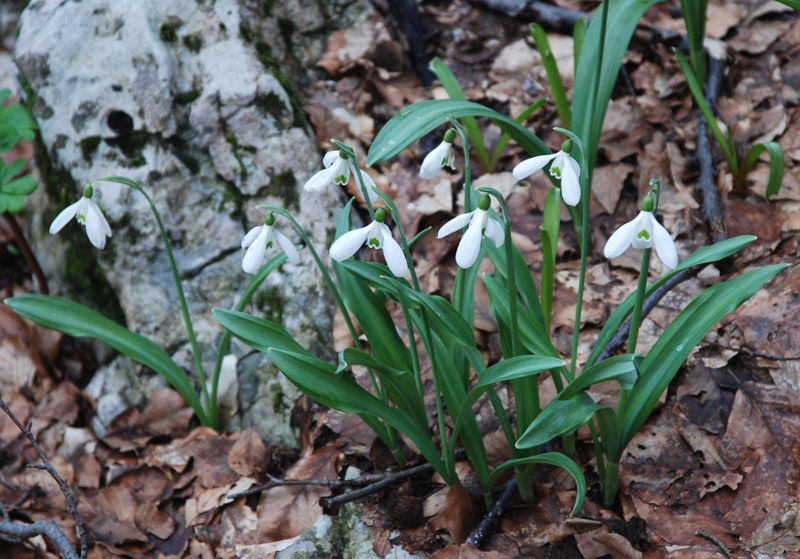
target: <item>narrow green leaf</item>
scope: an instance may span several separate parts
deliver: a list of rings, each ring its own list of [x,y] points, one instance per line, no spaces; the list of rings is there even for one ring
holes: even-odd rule
[[[516,444],[517,448],[535,448],[557,437],[571,433],[589,421],[594,413],[603,407],[595,403],[587,393],[581,391],[568,398],[558,398],[551,401],[533,421],[526,430],[518,439]]]
[[[466,97],[457,79],[444,61],[437,57],[431,62],[431,68],[438,78],[451,99],[455,100],[466,101]],[[461,119],[469,137],[471,143],[477,154],[479,163],[481,167],[484,171],[488,171],[490,164],[489,156],[478,124],[475,118],[471,116],[466,116]]]
[[[580,61],[580,55],[587,30],[587,26],[585,17],[581,17],[576,22],[573,29],[574,59],[574,64],[573,68],[577,69]]]
[[[280,324],[239,311],[220,309],[213,309],[212,313],[216,319],[225,329],[248,345],[259,351],[267,353],[271,348],[275,348],[309,356],[313,355],[300,345]]]
[[[568,398],[598,383],[613,380],[619,382],[622,388],[628,390],[633,387],[638,377],[637,369],[643,358],[641,354],[626,354],[610,358],[584,369],[582,373],[569,383],[559,395],[559,398]]]
[[[399,112],[381,129],[371,146],[368,155],[367,166],[372,166],[392,157],[438,126],[447,122],[452,118],[461,119],[466,116],[483,117],[488,118],[508,134],[527,152],[533,155],[551,153],[548,147],[533,133],[512,119],[480,104],[466,101],[446,100],[429,100],[413,104]]]
[[[529,27],[531,35],[534,41],[543,63],[561,124],[566,128],[570,130],[572,119],[571,111],[555,57],[552,52],[544,29],[537,23],[531,23]]]
[[[800,11],[800,0],[776,0],[792,8],[797,11]]]
[[[776,142],[759,143],[752,147],[741,163],[736,179],[737,183],[743,183],[747,176],[754,166],[763,151],[767,149],[770,159],[770,172],[768,182],[766,189],[765,196],[768,200],[773,195],[778,193],[782,185],[784,169],[784,155],[781,146]]]
[[[490,173],[494,172],[497,163],[501,155],[511,138],[509,134],[504,132],[493,153],[490,161],[489,168]],[[514,119],[516,122],[522,125],[540,108],[547,102],[547,98],[541,98],[532,104]]]
[[[550,357],[534,355],[522,355],[515,357],[505,359],[487,368],[481,376],[473,389],[473,390],[488,387],[502,381],[524,378],[566,365],[561,359]]]
[[[187,375],[167,354],[162,348],[150,340],[119,325],[87,307],[65,299],[46,295],[26,294],[8,299],[4,302],[20,315],[31,320],[40,325],[74,337],[88,337],[100,340],[126,356],[162,375],[183,397],[195,411],[203,424],[207,425],[207,415]]]
[[[576,501],[571,513],[573,516],[579,511],[583,504],[586,493],[586,481],[579,466],[572,460],[563,454],[551,452],[528,457],[510,460],[497,467],[492,473],[490,481],[493,486],[500,478],[503,472],[510,468],[528,464],[544,464],[556,466],[566,470],[575,479],[576,485]]]
[[[696,345],[719,320],[736,309],[768,281],[789,265],[778,264],[757,269],[709,288],[696,297],[667,327],[640,365],[641,378],[629,393],[626,406],[618,411],[621,425],[621,435],[623,446],[628,443],[649,416],[660,396]]]
[[[744,235],[731,238],[699,249],[682,262],[673,270],[668,273],[647,288],[646,297],[651,294],[679,272],[696,265],[704,265],[722,260],[737,252],[742,248],[756,239],[756,237]],[[634,305],[636,292],[635,291],[618,306],[607,320],[585,365],[587,368],[595,363],[600,354],[632,311]]]

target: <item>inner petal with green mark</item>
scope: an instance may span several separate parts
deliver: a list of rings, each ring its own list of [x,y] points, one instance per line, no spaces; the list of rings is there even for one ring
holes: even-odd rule
[[[86,223],[86,216],[83,214],[77,214],[76,217],[76,219],[79,223],[84,224]]]
[[[555,176],[556,178],[561,179],[561,168],[555,165],[551,165],[550,172],[551,176]]]
[[[381,246],[380,240],[377,237],[373,237],[368,240],[368,246],[371,248],[379,249]]]
[[[651,237],[647,230],[643,229],[637,234],[637,238],[642,239],[649,241]]]
[[[348,177],[344,175],[339,175],[335,178],[335,182],[338,184],[346,184],[348,181]]]
[[[271,240],[266,243],[266,248],[268,249],[272,248],[273,244],[273,243]]]

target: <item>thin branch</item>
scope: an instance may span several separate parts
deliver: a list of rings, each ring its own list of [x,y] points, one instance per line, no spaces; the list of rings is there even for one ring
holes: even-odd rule
[[[642,310],[642,319],[648,315],[649,313],[672,288],[686,280],[698,274],[702,266],[695,266],[681,271],[668,280],[645,299]],[[598,363],[612,356],[621,345],[627,340],[631,327],[632,319],[629,317],[628,319],[612,338],[595,361]]]
[[[475,547],[479,546],[496,518],[501,514],[513,495],[517,487],[516,477],[512,477],[506,484],[500,497],[478,526],[469,536],[464,543]]]
[[[728,559],[734,559],[730,551],[727,546],[723,543],[715,536],[707,532],[702,530],[695,531],[696,536],[705,538],[709,540],[715,544],[722,552]]]
[[[29,426],[24,426],[0,396],[0,407],[11,419],[26,437],[37,452],[44,465],[31,465],[37,468],[46,470],[58,484],[66,500],[69,512],[75,521],[80,536],[80,559],[87,559],[87,537],[85,527],[81,518],[78,513],[73,493],[67,482],[58,474],[34,436]],[[14,526],[36,526],[38,531],[32,535],[45,534],[61,548],[57,540],[51,536],[52,528],[48,528],[50,522],[37,522],[31,525],[20,525],[12,523],[8,527],[9,531]],[[63,535],[56,525],[56,530]],[[77,555],[69,556],[77,559]]]
[[[35,277],[39,293],[47,295],[49,291],[46,278],[40,266],[27,241],[21,228],[13,215],[7,211],[2,213],[2,216],[8,225],[10,229],[15,242],[21,253],[29,269]]]
[[[31,524],[26,524],[16,523],[4,520],[0,524],[0,539],[5,539],[11,541],[28,539],[39,535],[44,536],[51,540],[57,547],[65,559],[79,559],[79,556],[72,545],[68,537],[62,532],[54,521],[38,521]]]
[[[359,489],[333,497],[327,497],[320,499],[320,504],[326,508],[354,501],[375,493],[388,486],[408,478],[422,473],[433,472],[433,468],[428,462],[408,469],[396,472],[389,472],[382,474],[382,478]]]

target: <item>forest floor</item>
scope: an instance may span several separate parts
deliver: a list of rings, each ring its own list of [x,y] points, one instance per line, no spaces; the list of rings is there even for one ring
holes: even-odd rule
[[[598,482],[588,431],[579,431],[576,456],[591,488],[583,509],[570,519],[576,486],[566,473],[542,466],[536,474],[537,504],[513,499],[479,551],[459,544],[485,513],[467,496],[452,497],[430,474],[410,478],[361,500],[361,515],[374,534],[374,551],[381,557],[395,547],[440,558],[471,557],[659,558],[792,556],[800,551],[800,264],[800,18],[778,3],[759,0],[710,1],[707,34],[725,48],[725,69],[716,109],[742,156],[753,144],[776,140],[784,150],[786,165],[782,190],[768,202],[764,196],[770,163],[760,160],[744,185],[737,185],[717,146],[712,147],[723,223],[712,231],[702,216],[703,199],[695,192],[698,113],[669,42],[659,39],[653,28],[684,31],[675,0],[650,9],[634,35],[605,120],[591,199],[594,253],[590,254],[579,360],[585,359],[608,314],[635,288],[640,263],[635,250],[609,263],[600,251],[613,230],[636,215],[651,178],[662,180],[659,218],[675,239],[681,259],[722,236],[755,235],[759,238],[733,257],[674,287],[643,322],[639,348],[644,354],[681,309],[704,288],[745,270],[779,262],[791,265],[707,335],[675,378],[657,410],[627,448],[621,464],[620,499],[612,511],[598,505]],[[157,391],[146,409],[125,414],[103,438],[90,429],[94,403],[83,390],[97,365],[87,345],[34,326],[0,304],[0,395],[21,420],[28,424],[60,474],[70,482],[91,540],[89,557],[267,557],[336,508],[318,504],[332,489],[324,486],[277,486],[250,497],[227,497],[271,479],[342,479],[350,466],[371,474],[392,469],[391,457],[361,422],[298,399],[293,414],[302,448],[267,447],[252,430],[222,435],[194,424],[191,411],[172,390]],[[349,143],[363,156],[379,129],[393,114],[414,101],[447,97],[440,85],[424,86],[406,58],[407,40],[388,18],[373,14],[332,36],[320,64],[330,78],[304,87],[306,110],[325,151],[334,137]],[[544,69],[529,36],[526,15],[513,17],[464,0],[422,2],[420,6],[431,53],[449,64],[469,99],[515,116],[550,91]],[[457,212],[463,165],[460,155],[455,173],[419,180],[418,166],[424,154],[440,140],[434,136],[369,172],[405,212],[404,226],[412,235],[430,225],[436,229]],[[5,416],[0,417],[0,500],[15,521],[54,520],[69,535],[76,533],[61,492],[44,471],[24,467],[39,460],[27,440]],[[509,171],[527,155],[511,142],[491,175],[473,163],[477,185],[498,188],[508,198],[516,241],[536,277],[541,268],[539,230],[549,183],[542,175],[517,183]],[[553,326],[555,345],[566,356],[571,344],[579,263],[577,239],[564,211],[558,250]],[[454,245],[426,236],[414,251],[425,291],[448,296],[455,276]],[[7,230],[0,228],[0,299],[34,289],[28,271]],[[479,290],[475,325],[488,360],[499,358],[499,345],[486,294]],[[561,145],[556,108],[549,102],[526,122],[553,150]],[[548,28],[550,42],[571,98],[573,66],[572,38]],[[0,557],[56,557],[40,536],[24,543],[0,543]],[[492,462],[507,459],[505,447],[494,431],[485,435]],[[615,387],[602,385],[591,389],[599,403],[615,401]],[[568,10],[594,10],[596,2],[554,0]],[[499,141],[500,131],[487,124],[483,134],[489,146]],[[542,379],[543,403],[554,397],[549,381]],[[472,478],[465,462],[460,468],[465,488]],[[651,280],[666,271],[655,259]]]

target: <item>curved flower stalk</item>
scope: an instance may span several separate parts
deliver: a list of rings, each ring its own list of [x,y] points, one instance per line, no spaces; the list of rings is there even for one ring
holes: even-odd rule
[[[424,179],[431,179],[435,177],[442,168],[446,166],[455,170],[455,155],[452,143],[455,137],[456,131],[451,129],[445,133],[443,141],[425,157],[420,168],[420,177]]]
[[[381,208],[375,212],[374,220],[367,226],[350,231],[339,237],[330,248],[330,256],[337,261],[342,261],[351,257],[365,244],[371,248],[383,250],[385,260],[391,271],[397,277],[404,277],[408,271],[408,264],[400,246],[394,239],[390,230],[384,223],[386,212]]]
[[[293,243],[283,234],[273,228],[275,218],[273,213],[269,213],[264,220],[264,225],[258,226],[251,229],[242,240],[241,245],[243,249],[247,249],[242,264],[242,268],[246,273],[255,274],[265,262],[267,250],[273,246],[273,238],[286,255],[290,263],[296,265],[300,263],[299,255]]]
[[[350,175],[357,177],[358,171],[353,163],[342,150],[333,150],[326,153],[323,159],[324,169],[314,174],[304,185],[304,189],[309,191],[318,192],[324,191],[334,183],[341,186],[347,185],[350,179]],[[370,203],[374,203],[378,198],[371,188],[377,188],[374,181],[368,173],[361,168],[361,175],[367,188]]]
[[[498,248],[504,243],[504,233],[503,226],[489,215],[490,200],[488,195],[484,194],[479,199],[477,210],[459,215],[443,225],[437,234],[437,238],[441,238],[461,229],[465,226],[469,225],[458,246],[456,254],[456,261],[459,267],[466,269],[474,265],[480,251],[482,238],[486,236],[492,240]]]
[[[548,163],[552,162],[549,169],[549,174],[561,181],[562,198],[567,205],[578,206],[581,197],[580,178],[581,169],[578,163],[570,154],[572,147],[572,141],[568,139],[562,145],[562,149],[554,154],[537,156],[526,160],[517,165],[512,171],[515,179],[520,180],[526,178],[535,172],[545,167]]]
[[[613,233],[606,244],[604,251],[606,258],[612,259],[618,257],[630,247],[647,249],[655,247],[658,256],[668,268],[675,269],[678,263],[678,258],[676,246],[669,233],[662,225],[658,223],[653,213],[654,205],[653,199],[647,196],[642,204],[642,209],[636,218],[623,225]]]
[[[93,187],[88,184],[83,191],[83,195],[79,201],[62,210],[52,223],[49,230],[50,234],[56,234],[74,217],[85,229],[90,242],[99,249],[104,249],[107,237],[112,237],[112,232],[108,223],[97,203],[92,199]]]

